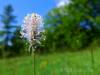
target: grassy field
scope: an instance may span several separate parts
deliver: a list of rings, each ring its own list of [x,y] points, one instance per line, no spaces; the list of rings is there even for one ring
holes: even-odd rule
[[[93,66],[93,63],[91,61],[91,54],[89,50],[88,51],[74,52],[70,52],[56,53],[45,55],[36,55],[36,62],[35,60],[36,66],[35,64],[36,70],[36,75],[100,75],[100,48],[95,48],[94,53],[95,62]],[[34,71],[33,58],[32,56],[22,56],[24,57],[19,57],[7,59],[1,59],[0,62],[0,75],[34,75]]]

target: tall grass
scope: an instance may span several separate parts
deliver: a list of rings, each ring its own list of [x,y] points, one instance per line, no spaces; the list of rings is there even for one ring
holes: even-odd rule
[[[94,59],[95,57],[94,62],[95,60],[94,64],[94,68],[93,69],[93,65],[91,61],[91,56],[90,49],[92,48],[88,48],[88,50],[81,51],[75,52],[68,52],[58,53],[54,53],[46,55],[36,55],[36,61],[35,59],[36,66],[35,64],[36,68],[36,75],[99,75],[100,73],[100,48],[98,47],[94,48],[91,49],[94,49]],[[24,57],[19,57],[7,59],[3,60],[5,59],[2,59],[0,61],[0,75],[34,75],[34,71],[33,58],[32,56],[22,56]]]

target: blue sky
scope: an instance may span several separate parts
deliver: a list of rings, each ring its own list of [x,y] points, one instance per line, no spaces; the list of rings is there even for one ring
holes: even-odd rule
[[[11,4],[13,6],[14,10],[14,15],[18,16],[17,17],[18,24],[21,24],[25,15],[29,13],[35,12],[43,16],[45,16],[49,10],[53,8],[54,6],[55,8],[56,3],[55,5],[55,0],[0,0],[0,15],[3,11],[3,7],[7,5],[7,4]]]

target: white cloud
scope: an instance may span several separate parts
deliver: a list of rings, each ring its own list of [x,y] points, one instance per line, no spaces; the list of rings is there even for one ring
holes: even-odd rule
[[[69,0],[58,0],[57,5],[57,7],[65,6],[64,5],[69,3]]]

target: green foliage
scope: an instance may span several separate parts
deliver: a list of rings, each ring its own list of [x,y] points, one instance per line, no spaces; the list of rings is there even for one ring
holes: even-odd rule
[[[9,46],[8,42],[11,42],[11,38],[10,40],[11,35],[13,35],[12,29],[16,28],[17,27],[11,24],[15,23],[15,18],[16,18],[13,14],[13,9],[11,5],[6,5],[8,6],[5,6],[3,14],[0,16],[1,17],[1,21],[3,25],[3,28],[1,32],[0,31],[1,34],[0,35],[6,38],[3,38],[5,39],[1,41],[3,41],[2,44],[4,47],[3,46],[4,50],[3,48],[2,51],[3,57],[7,56],[9,53],[10,46]]]
[[[98,5],[99,3],[100,5],[100,1],[96,0],[97,1],[93,0],[89,1],[90,0],[71,0],[71,3],[63,7],[57,8],[54,9],[50,11],[46,17],[45,22],[46,36],[46,40],[45,45],[46,49],[49,49],[56,50],[64,48],[68,48],[76,50],[82,49],[88,47],[94,40],[95,39],[100,38],[100,32],[99,17],[99,13],[100,13],[98,8],[100,7]],[[81,26],[82,23],[83,23],[85,24]],[[96,6],[97,6],[98,6],[97,8]]]
[[[8,6],[5,6],[3,14],[0,16],[1,17],[1,21],[3,25],[3,28],[0,32],[0,37],[3,37],[4,39],[5,40],[2,39],[0,43],[1,47],[0,45],[0,56],[5,57],[9,57],[18,55],[26,53],[25,52],[25,47],[24,42],[20,37],[20,28],[17,26],[15,18],[17,17],[13,15],[13,11],[14,11],[12,6],[10,5],[6,5]],[[12,45],[8,44],[8,42],[11,42]]]
[[[15,32],[14,31],[14,35],[11,40],[13,44],[10,50],[11,53],[10,56],[23,55],[24,55],[26,51],[25,50],[26,47],[24,46],[26,46],[25,42],[26,41],[22,39],[21,36],[20,32],[20,28],[17,28]]]

